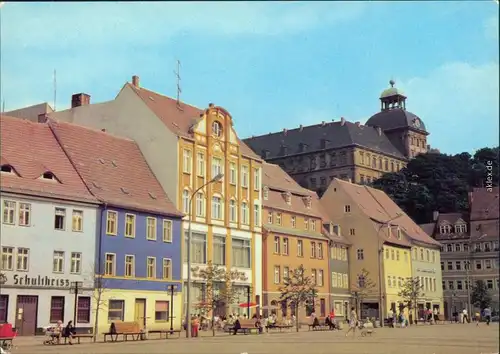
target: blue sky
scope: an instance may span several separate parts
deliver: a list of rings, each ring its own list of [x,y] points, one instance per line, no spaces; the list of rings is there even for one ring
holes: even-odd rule
[[[211,102],[224,107],[232,114],[238,134],[242,138],[343,117],[352,121],[364,121],[379,110],[379,95],[392,77],[408,97],[407,108],[421,117],[430,132],[429,143],[447,153],[470,152],[480,147],[499,145],[499,90],[498,5],[495,1],[421,2],[345,2],[158,3],[42,3],[6,3],[1,9],[1,95],[6,111],[37,103],[53,101],[53,70],[57,69],[57,109],[68,108],[72,93],[83,92],[92,95],[92,102],[111,100],[134,73],[140,76],[142,86],[170,96],[176,95],[175,69],[177,58],[181,60],[182,98],[185,102],[203,108]]]

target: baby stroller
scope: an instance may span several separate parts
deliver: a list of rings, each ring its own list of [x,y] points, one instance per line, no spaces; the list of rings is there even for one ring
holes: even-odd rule
[[[58,339],[60,335],[59,333],[56,333],[56,328],[52,326],[49,326],[44,328],[45,339],[43,342],[44,345],[54,345],[58,344]]]

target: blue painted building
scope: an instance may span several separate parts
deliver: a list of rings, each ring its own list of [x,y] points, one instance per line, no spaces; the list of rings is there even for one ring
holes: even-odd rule
[[[66,123],[50,121],[49,124],[60,144],[89,190],[103,205],[99,211],[96,234],[96,259],[92,261],[94,268],[96,288],[94,292],[94,311],[99,313],[96,331],[100,333],[107,330],[112,321],[136,321],[143,327],[150,329],[161,329],[170,328],[170,321],[174,321],[173,328],[180,328],[182,300],[181,290],[181,219],[183,214],[178,211],[168,197],[151,171],[135,141],[114,136],[104,132]],[[171,284],[177,289],[171,293]]]

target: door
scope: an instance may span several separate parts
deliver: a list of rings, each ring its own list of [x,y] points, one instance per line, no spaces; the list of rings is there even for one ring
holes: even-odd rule
[[[144,299],[135,299],[135,312],[134,321],[138,323],[139,323],[141,329],[143,329],[146,325],[146,300]]]
[[[36,330],[37,318],[37,314],[38,296],[26,296],[18,295],[17,298],[16,315],[15,326],[18,331],[18,334],[24,336],[30,336],[35,335]]]

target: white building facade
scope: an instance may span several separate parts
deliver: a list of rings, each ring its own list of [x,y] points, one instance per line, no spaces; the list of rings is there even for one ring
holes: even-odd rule
[[[78,331],[86,332],[93,327],[92,298],[93,277],[96,247],[96,221],[99,205],[7,193],[2,192],[0,200],[2,208],[1,221],[1,252],[0,323],[9,322],[15,327],[20,335],[32,335],[40,333],[43,327],[54,324],[60,320],[64,323],[73,320],[76,312],[77,321],[75,325]],[[82,287],[75,299],[75,292],[71,290],[76,281]]]

